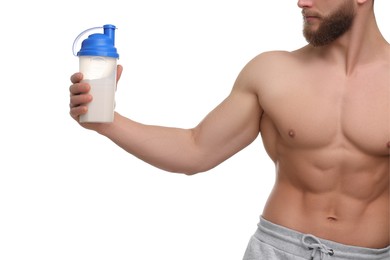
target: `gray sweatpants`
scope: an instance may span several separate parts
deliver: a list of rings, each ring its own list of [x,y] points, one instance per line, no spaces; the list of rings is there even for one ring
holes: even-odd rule
[[[345,245],[327,240],[321,239],[309,234],[304,234],[272,223],[261,217],[257,230],[250,240],[246,251],[243,260],[323,260],[327,259],[332,260],[390,260],[390,246],[383,249],[372,249]]]

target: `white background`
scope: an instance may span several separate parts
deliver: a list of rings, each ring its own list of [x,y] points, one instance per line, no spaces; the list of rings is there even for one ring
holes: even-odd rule
[[[187,1],[183,0],[101,1],[63,1],[26,0],[3,2],[0,17],[2,75],[0,111],[1,115],[0,142],[0,260],[22,259],[59,260],[135,259],[140,260],[160,259],[181,260],[241,259],[249,239],[255,230],[258,218],[274,182],[274,166],[264,151],[260,138],[244,150],[211,171],[191,177],[164,172],[134,158],[100,135],[82,128],[70,118],[68,114],[70,75],[78,70],[78,59],[72,55],[71,47],[76,36],[85,29],[110,23],[117,26],[116,43],[124,71],[117,93],[117,112],[144,123],[188,128],[195,125],[228,94],[237,75],[247,62],[261,52],[275,49],[293,50],[306,44],[301,34],[302,20],[296,1],[214,0]],[[390,40],[390,0],[376,0],[376,12],[379,25],[386,38]]]

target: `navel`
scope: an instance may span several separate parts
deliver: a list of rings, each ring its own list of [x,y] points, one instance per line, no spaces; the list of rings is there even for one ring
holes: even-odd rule
[[[295,136],[295,131],[292,129],[290,129],[288,133],[288,135],[292,138],[296,137]]]
[[[327,220],[331,222],[334,222],[338,220],[336,217],[327,217]]]

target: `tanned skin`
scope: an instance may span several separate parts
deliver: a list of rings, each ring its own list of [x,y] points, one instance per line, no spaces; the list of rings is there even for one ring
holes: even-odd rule
[[[276,166],[276,182],[262,214],[265,219],[294,230],[348,245],[372,248],[384,248],[390,245],[389,185],[390,125],[390,45],[382,36],[376,24],[372,0],[346,0],[357,10],[351,28],[335,40],[323,46],[314,46],[310,44],[292,52],[279,51],[262,53],[249,62],[240,73],[229,96],[192,129],[184,129],[140,124],[115,112],[114,122],[109,124],[80,124],[105,136],[130,153],[148,163],[167,171],[191,175],[211,169],[241,150],[257,138],[260,132],[266,150]],[[300,0],[297,5],[304,11],[306,26],[315,31],[322,21],[314,15],[326,15],[336,9],[343,1],[337,0]],[[76,120],[87,111],[87,104],[93,99],[88,93],[91,86],[81,82],[82,74],[76,73],[71,76],[70,114]],[[122,66],[118,66],[118,80],[122,72]]]

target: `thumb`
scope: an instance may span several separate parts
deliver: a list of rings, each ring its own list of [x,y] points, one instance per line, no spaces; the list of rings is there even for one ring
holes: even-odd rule
[[[117,84],[118,82],[121,77],[122,72],[123,70],[123,66],[121,65],[117,65]]]

